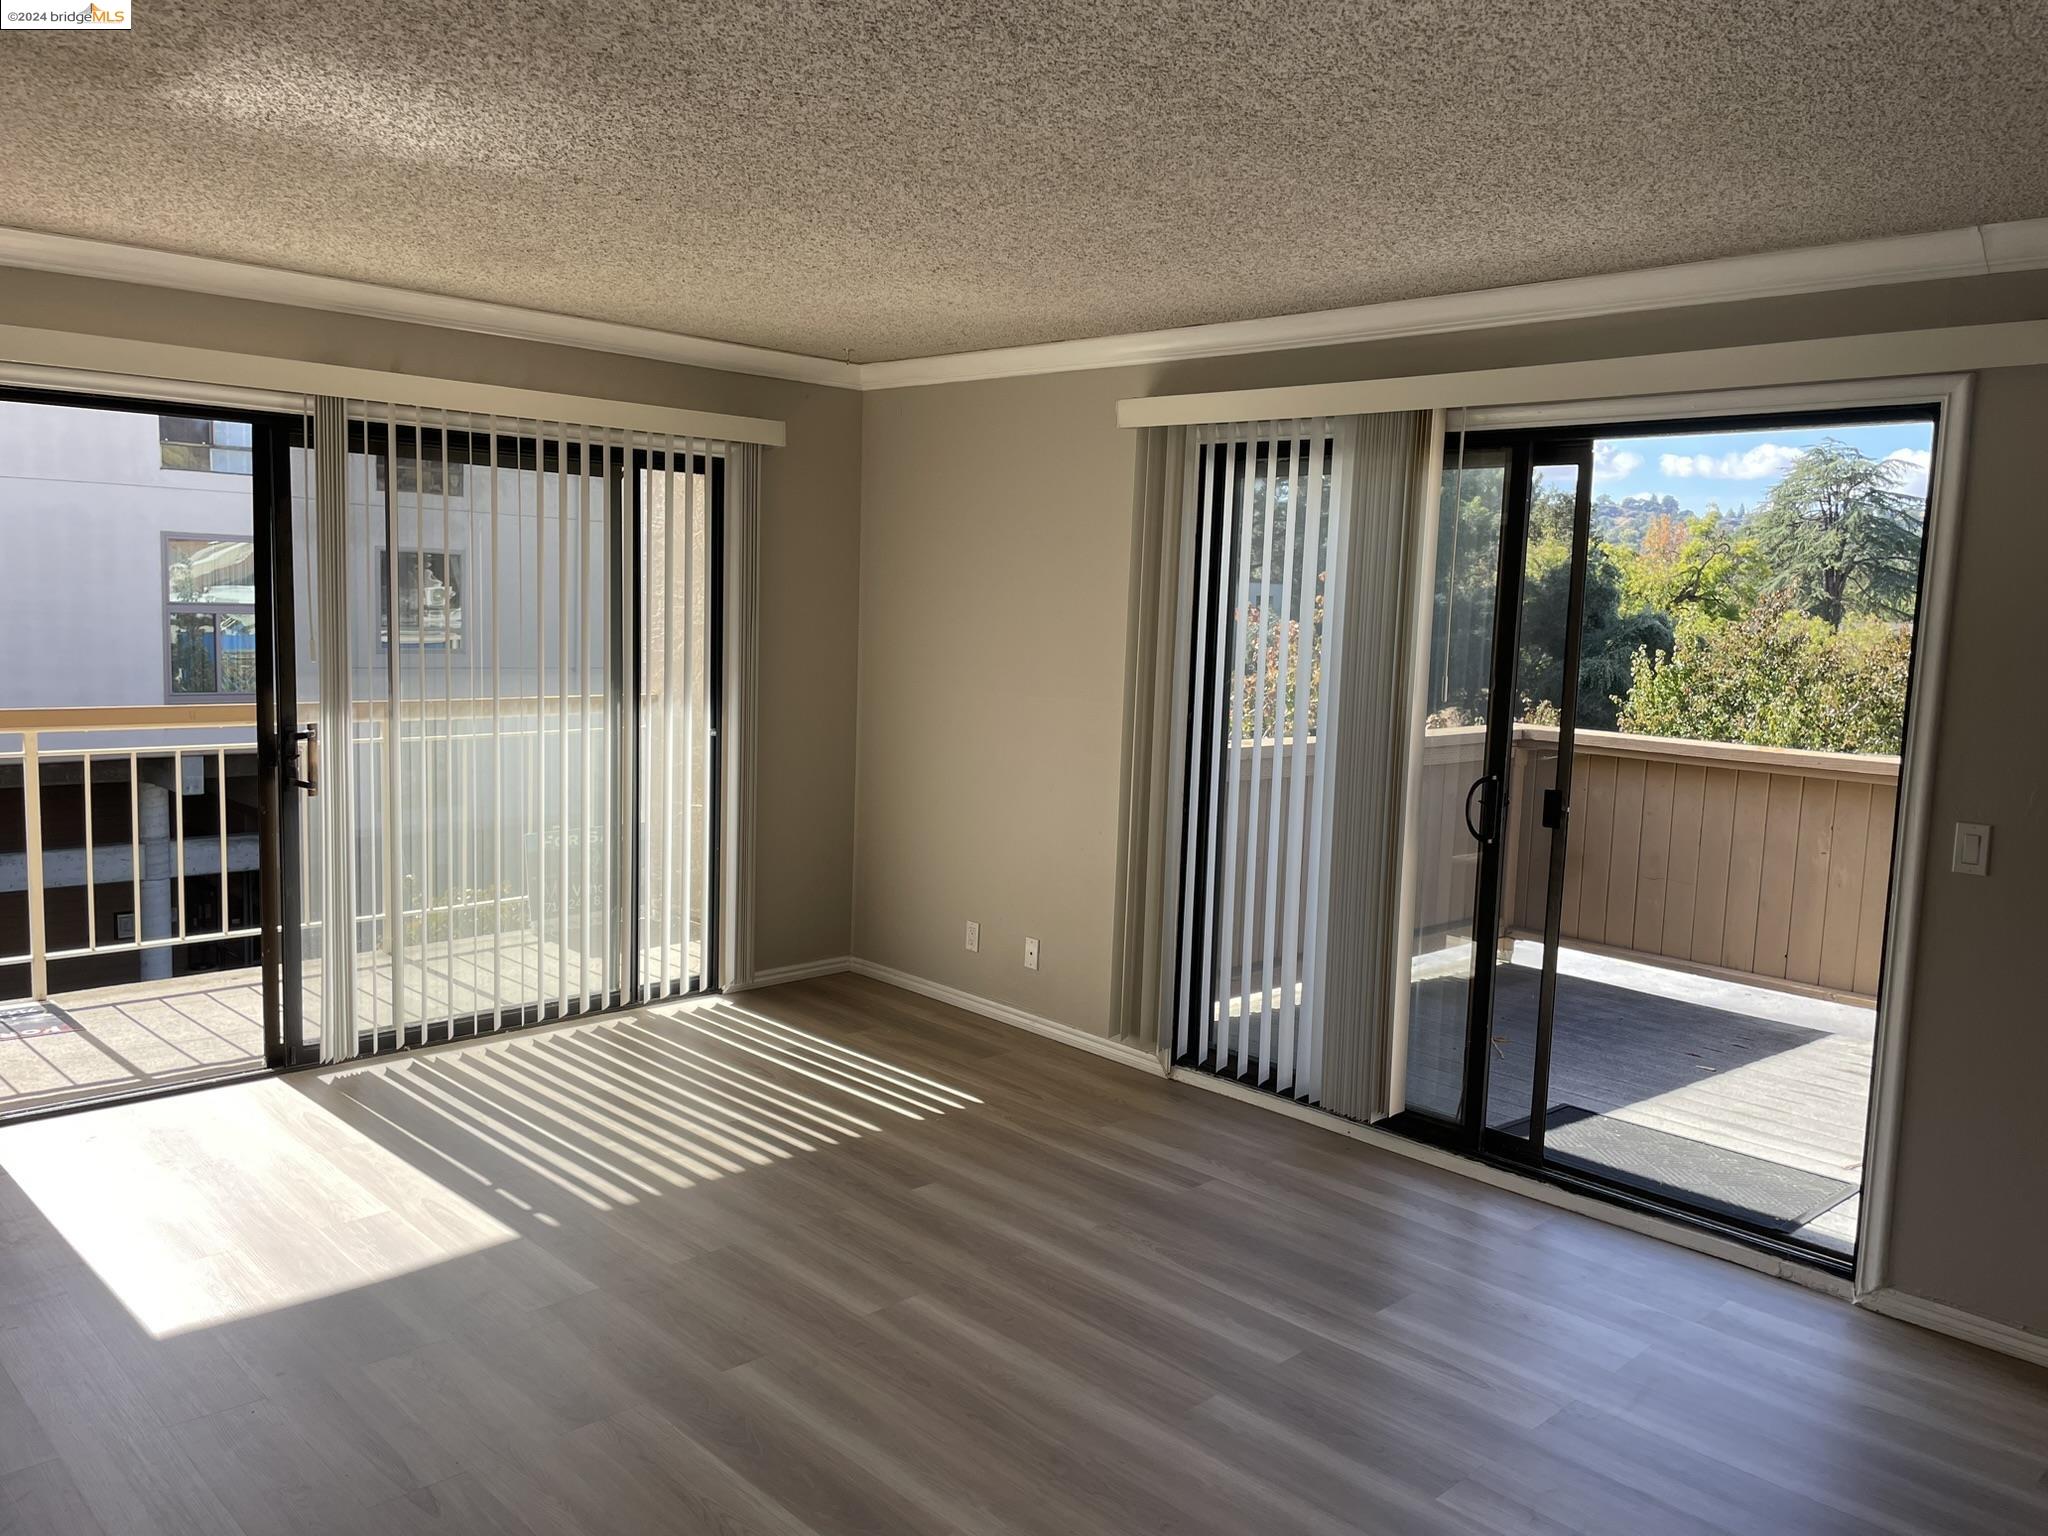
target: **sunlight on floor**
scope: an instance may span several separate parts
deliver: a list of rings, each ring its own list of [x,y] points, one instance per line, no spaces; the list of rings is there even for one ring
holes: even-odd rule
[[[160,1338],[316,1299],[468,1254],[515,1238],[510,1228],[307,1100],[282,1080],[270,1079],[0,1128],[0,1166],[145,1329]]]
[[[512,1165],[588,1208],[606,1210],[881,1132],[889,1122],[917,1121],[978,1102],[972,1095],[720,998],[710,998],[536,1031],[510,1033],[449,1048],[351,1064],[320,1075],[320,1081],[480,1191],[512,1198],[472,1165],[482,1156]],[[558,1220],[529,1202],[513,1201],[546,1223]]]
[[[972,1094],[738,1003],[712,997],[622,1014],[0,1128],[0,1166],[143,1327],[159,1338],[302,1304],[448,1262],[546,1229],[555,1232],[641,1203],[978,1105]]]

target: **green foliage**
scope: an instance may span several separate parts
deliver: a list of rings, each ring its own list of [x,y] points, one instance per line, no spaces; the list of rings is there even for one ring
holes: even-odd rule
[[[1603,545],[1588,548],[1575,724],[1592,729],[1613,729],[1621,697],[1628,691],[1632,658],[1640,648],[1669,653],[1674,643],[1674,629],[1667,614],[1624,604],[1622,574],[1613,552]],[[1516,685],[1519,718],[1533,722],[1547,705],[1549,718],[1555,720],[1562,707],[1571,564],[1569,539],[1548,537],[1530,544],[1525,565]]]
[[[1606,493],[1596,496],[1592,509],[1592,531],[1595,538],[1612,546],[1631,550],[1639,547],[1647,535],[1648,529],[1660,518],[1683,518],[1684,514],[1676,498],[1668,494],[1662,495],[1642,494],[1616,499]]]
[[[1865,619],[1837,629],[1823,619],[1800,612],[1790,591],[1765,596],[1748,614],[1731,622],[1697,618],[1681,627],[1674,652],[1664,656],[1644,647],[1634,655],[1629,688],[1617,722],[1621,730],[1638,734],[1828,751],[1890,754],[1900,751],[1912,641],[1911,626]]]
[[[1430,665],[1431,712],[1455,724],[1484,718],[1484,703],[1490,680],[1500,540],[1499,515],[1505,476],[1499,468],[1467,469],[1459,477],[1447,473],[1440,509],[1433,594]],[[1451,480],[1461,481],[1453,495]]]
[[[1925,502],[1900,490],[1905,468],[1831,439],[1805,451],[1755,513],[1687,512],[1670,496],[1602,497],[1594,505],[1586,570],[1577,725],[1647,734],[1820,750],[1896,753],[1900,748]],[[1432,729],[1484,722],[1490,688],[1504,470],[1467,467],[1454,491],[1447,475],[1438,531],[1428,719]],[[1539,482],[1532,490],[1515,681],[1518,720],[1554,724],[1560,713],[1569,595],[1574,494]]]
[[[1718,508],[1710,507],[1703,515],[1660,514],[1647,525],[1635,551],[1611,551],[1623,572],[1622,602],[1632,609],[1656,610],[1679,620],[1691,610],[1714,619],[1735,619],[1750,611],[1768,581],[1754,537],[1739,535]]]

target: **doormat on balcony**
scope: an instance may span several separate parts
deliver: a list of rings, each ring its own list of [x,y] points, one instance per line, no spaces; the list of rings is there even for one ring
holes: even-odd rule
[[[1690,1208],[1779,1233],[1792,1233],[1858,1192],[1858,1185],[1598,1113],[1573,1104],[1555,1105],[1546,1116],[1545,1149],[1549,1160]],[[1527,1136],[1529,1123],[1526,1119],[1506,1128],[1509,1135]]]
[[[0,1004],[0,1041],[38,1038],[76,1032],[78,1026],[67,1015],[37,1003]]]

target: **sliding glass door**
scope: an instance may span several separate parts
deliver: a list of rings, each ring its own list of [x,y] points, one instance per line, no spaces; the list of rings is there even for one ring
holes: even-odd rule
[[[15,389],[0,391],[0,653],[8,657],[0,696],[0,1118],[201,1082],[281,1064],[292,998],[279,989],[283,852],[292,827],[271,769],[290,719],[288,672],[272,639],[290,600],[270,578],[291,447],[301,423],[253,405]]]
[[[1414,891],[1403,1109],[1395,1127],[1843,1262],[1852,1254],[1935,421],[1928,410],[1453,435],[1445,449],[1416,803],[1407,841]]]
[[[1405,1086],[1407,1111],[1460,1130],[1474,1146],[1484,1131],[1540,1148],[1541,1128],[1530,1115],[1547,1062],[1546,1007],[1555,965],[1518,970],[1496,940],[1509,905],[1525,889],[1540,904],[1561,868],[1563,807],[1568,804],[1571,727],[1576,698],[1575,618],[1580,604],[1590,481],[1589,441],[1467,438],[1447,451],[1439,513],[1425,705],[1420,726],[1418,816],[1409,841],[1415,886]],[[1549,732],[1546,751],[1526,753],[1517,746],[1530,729]]]
[[[320,765],[297,776],[304,1025],[299,1054],[325,1060],[468,1036],[713,986],[723,446],[596,429],[468,418],[368,403],[327,402],[315,442],[347,442],[346,462],[301,464],[294,504],[301,756]]]
[[[1405,1082],[1407,1106],[1450,1122],[1461,1121],[1472,1087],[1467,1023],[1473,990],[1482,968],[1481,865],[1493,753],[1489,741],[1502,566],[1512,547],[1508,538],[1510,455],[1505,447],[1462,442],[1446,457],[1439,511],[1418,772],[1418,814],[1410,846],[1415,888],[1410,934],[1411,970]]]

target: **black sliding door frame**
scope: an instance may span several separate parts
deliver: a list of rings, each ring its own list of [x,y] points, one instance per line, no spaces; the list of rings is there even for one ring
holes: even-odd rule
[[[1583,432],[1511,431],[1465,433],[1462,448],[1475,456],[1504,450],[1508,456],[1503,491],[1485,747],[1481,775],[1468,786],[1464,801],[1465,826],[1480,848],[1473,917],[1473,970],[1469,981],[1460,1112],[1453,1120],[1414,1110],[1392,1117],[1390,1127],[1451,1149],[1518,1162],[1541,1162],[1544,1117],[1538,1108],[1547,1089],[1556,968],[1554,938],[1560,915],[1555,897],[1564,882],[1573,728],[1591,501],[1592,436]],[[1557,783],[1558,823],[1553,833],[1545,888],[1553,893],[1546,920],[1546,954],[1540,993],[1529,1135],[1521,1138],[1487,1127],[1506,850],[1502,833],[1511,825],[1513,741],[1521,638],[1523,576],[1526,568],[1533,483],[1537,468],[1569,464],[1577,469]]]
[[[288,869],[285,850],[296,850],[299,827],[297,799],[286,790],[293,755],[285,749],[296,732],[296,694],[291,642],[295,613],[289,579],[293,547],[290,454],[305,439],[303,417],[211,401],[166,399],[77,389],[0,386],[0,402],[126,414],[239,423],[251,428],[250,533],[256,580],[252,616],[256,642],[254,695],[258,845],[258,945],[262,1003],[263,1066],[256,1073],[295,1065],[291,1043],[298,1035],[302,998],[296,858]],[[255,1075],[240,1069],[171,1084],[89,1095],[0,1116],[0,1121],[27,1120],[118,1101],[164,1096]],[[84,793],[91,794],[90,769],[83,776]]]
[[[1856,1260],[1749,1223],[1549,1159],[1545,1144],[1571,804],[1586,577],[1590,554],[1592,452],[1596,441],[1619,438],[1926,421],[1942,453],[1943,411],[1932,402],[1617,420],[1586,425],[1491,429],[1462,433],[1466,453],[1507,450],[1509,466],[1504,493],[1485,771],[1467,796],[1468,829],[1476,807],[1484,829],[1474,917],[1474,968],[1469,987],[1463,1098],[1456,1117],[1409,1109],[1386,1121],[1387,1129],[1616,1204],[1723,1236],[1771,1253],[1841,1274],[1852,1274]],[[1528,1132],[1521,1135],[1487,1125],[1505,858],[1499,835],[1508,822],[1507,766],[1518,699],[1514,696],[1533,470],[1567,463],[1578,468],[1560,712],[1555,816],[1546,870],[1543,944]],[[1922,537],[1915,615],[1926,609],[1928,544]],[[1910,740],[1913,702],[1909,686],[1903,734]],[[1898,892],[1887,890],[1887,919]],[[1454,452],[1461,434],[1453,433],[1447,442]]]
[[[162,399],[79,389],[0,386],[0,402],[232,422],[251,427],[250,515],[256,590],[253,601],[260,923],[263,1065],[186,1082],[92,1095],[6,1114],[0,1121],[37,1118],[120,1100],[155,1097],[318,1063],[318,1041],[307,1037],[304,1014],[302,804],[316,751],[349,751],[349,742],[312,744],[301,717],[293,472],[296,454],[305,477],[298,495],[310,503],[316,493],[308,416],[202,399]],[[717,991],[721,948],[724,772],[727,454],[701,439],[660,446],[637,434],[604,446],[605,476],[616,514],[604,554],[616,621],[603,641],[611,668],[607,688],[620,759],[616,785],[632,792],[617,804],[612,829],[630,855],[615,862],[612,898],[623,903],[616,986],[583,998],[583,1010],[562,1016],[552,999],[500,1010],[506,1030],[639,1003],[643,930],[639,856],[649,792],[637,768],[644,658],[643,473],[665,468],[672,452],[684,472],[702,475],[707,489],[704,640],[707,709],[705,898],[702,944],[695,969],[650,1001]],[[575,476],[597,444],[415,418],[396,422],[396,445],[425,462],[441,458],[473,468]],[[490,1013],[409,1022],[403,1042],[387,1024],[361,1043],[366,1054],[440,1044],[489,1032]],[[390,421],[350,417],[345,450],[385,464],[383,496],[398,495]]]

